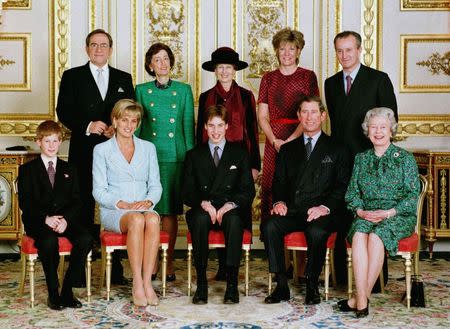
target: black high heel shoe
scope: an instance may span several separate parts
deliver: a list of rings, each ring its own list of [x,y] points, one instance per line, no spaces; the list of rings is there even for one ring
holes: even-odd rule
[[[355,308],[350,307],[348,303],[349,299],[345,299],[337,302],[338,308],[341,312],[350,312],[357,311],[357,309]]]
[[[369,313],[369,298],[367,301],[367,304],[366,308],[362,309],[363,310],[356,309],[355,314],[357,318],[360,318],[367,317]]]

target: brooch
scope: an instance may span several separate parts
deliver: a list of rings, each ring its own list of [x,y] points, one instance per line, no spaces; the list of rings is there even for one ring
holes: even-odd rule
[[[398,152],[394,152],[396,153],[393,153],[393,157],[395,157],[395,158],[399,157],[399,153]]]

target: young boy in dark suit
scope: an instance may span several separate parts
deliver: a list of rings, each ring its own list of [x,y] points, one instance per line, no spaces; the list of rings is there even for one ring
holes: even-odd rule
[[[62,129],[56,122],[48,120],[38,126],[36,133],[36,140],[41,150],[40,156],[33,160],[20,166],[18,179],[19,203],[22,213],[22,219],[26,233],[34,239],[38,254],[43,266],[49,295],[47,303],[52,310],[60,310],[65,307],[78,308],[82,307],[81,302],[72,293],[72,286],[79,286],[83,275],[87,255],[92,248],[93,239],[88,230],[80,225],[80,214],[82,206],[79,193],[78,181],[75,168],[70,164],[58,158],[57,154],[62,141]],[[59,294],[57,269],[59,264],[58,239],[61,236],[67,237],[73,245],[70,258],[70,264],[64,278],[61,294]]]

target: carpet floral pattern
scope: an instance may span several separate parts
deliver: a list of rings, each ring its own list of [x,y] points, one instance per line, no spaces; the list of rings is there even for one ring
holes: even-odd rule
[[[412,308],[409,312],[404,303],[399,302],[406,284],[400,279],[403,275],[403,263],[400,259],[390,260],[390,278],[385,294],[375,294],[371,297],[369,317],[359,320],[352,314],[339,313],[336,308],[336,302],[346,296],[346,291],[330,288],[330,300],[314,306],[304,306],[304,286],[291,284],[291,293],[293,297],[290,301],[268,306],[262,302],[267,293],[267,262],[258,258],[251,261],[250,270],[250,292],[248,297],[244,297],[244,280],[242,267],[240,281],[240,303],[235,305],[224,305],[222,301],[225,288],[225,282],[209,281],[209,299],[207,305],[193,305],[187,294],[187,279],[186,262],[182,259],[176,259],[177,280],[168,284],[166,297],[161,299],[160,306],[136,307],[130,302],[131,287],[112,286],[111,301],[106,302],[104,289],[98,291],[98,283],[100,268],[100,260],[93,263],[93,292],[91,304],[86,303],[86,289],[76,289],[76,293],[85,306],[80,309],[66,309],[59,312],[49,310],[46,305],[46,294],[45,283],[41,265],[36,265],[36,305],[34,309],[29,308],[29,288],[27,284],[24,296],[18,297],[18,280],[20,272],[20,262],[8,260],[0,263],[0,328],[187,328],[309,328],[450,328],[450,282],[449,261],[444,259],[421,261],[421,269],[425,284],[426,308]],[[216,263],[212,260],[208,277],[214,277]],[[155,284],[157,290],[161,293],[161,282],[157,280]],[[124,261],[125,268],[129,269],[128,264]]]

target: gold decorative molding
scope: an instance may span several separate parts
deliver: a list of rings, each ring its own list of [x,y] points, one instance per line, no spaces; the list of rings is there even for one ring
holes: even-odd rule
[[[131,59],[131,72],[133,84],[135,85],[137,80],[137,63],[138,59],[137,46],[137,15],[138,17],[137,8],[137,2],[136,0],[132,0],[131,3],[131,22],[132,26],[131,31],[132,35],[131,42],[131,50],[132,54]]]
[[[8,58],[2,58],[4,57],[0,55],[0,70],[7,66],[12,65],[16,63],[14,60],[6,59]]]
[[[89,23],[90,31],[92,31],[95,29],[96,25],[96,0],[89,0],[88,13]]]
[[[401,0],[401,10],[404,11],[449,11],[450,9],[450,1],[448,0],[443,1],[441,0]]]
[[[16,67],[21,66],[22,70],[18,75],[21,77],[21,81],[3,81],[3,83],[0,83],[0,91],[31,91],[31,33],[0,33],[0,42],[11,43],[17,43],[21,44],[21,49],[19,53],[16,53],[18,62],[14,61],[10,59],[0,60],[0,69],[7,69],[5,65],[12,65],[13,63],[17,64]],[[6,73],[2,73],[4,78]]]
[[[440,172],[441,179],[440,180],[440,204],[441,208],[440,215],[440,219],[441,219],[439,227],[441,229],[447,229],[447,169],[441,169]]]
[[[167,44],[171,49],[176,59],[171,76],[175,79],[180,79],[183,75],[183,61],[185,65],[188,61],[184,61],[178,59],[186,59],[186,54],[182,38],[184,33],[186,32],[184,28],[187,22],[185,13],[186,9],[182,0],[154,0],[148,2],[147,10],[149,22],[148,29],[150,37],[150,44],[157,42],[161,42]]]
[[[3,1],[3,9],[31,9],[31,0],[8,0],[7,2]]]
[[[382,44],[378,41],[381,39],[381,22],[382,16],[379,14],[382,8],[382,0],[364,0],[361,9],[361,21],[362,41],[363,53],[362,51],[363,62],[365,65],[373,68],[379,69],[380,63],[378,54],[380,53],[379,46]]]
[[[59,71],[60,68],[64,70],[61,65],[65,61],[68,66],[67,57],[67,53],[61,53],[59,49],[67,49],[69,43],[67,38],[69,26],[67,20],[69,16],[69,11],[68,0],[48,0],[48,14],[49,52],[48,56],[49,76],[49,103],[47,111],[43,113],[29,113],[25,114],[9,113],[4,113],[0,114],[0,136],[35,136],[35,131],[37,127],[42,121],[50,119],[55,119],[55,104],[57,92],[59,85],[61,75],[57,79],[54,71]],[[66,37],[61,38],[62,34]]]
[[[450,70],[449,58],[450,54],[448,50],[450,43],[450,34],[428,34],[412,35],[400,35],[400,92],[423,93],[445,93],[450,92],[450,83],[447,77]],[[411,56],[420,57],[428,56],[428,60],[409,60]],[[426,77],[426,72],[418,70],[425,67],[430,68],[430,74]],[[439,80],[435,78],[436,74],[442,74],[445,78]],[[440,51],[445,53],[442,57],[439,54],[439,45]],[[410,49],[415,46],[416,54]],[[414,72],[416,76],[415,81],[411,81],[414,77]],[[433,45],[435,48],[430,50]],[[416,77],[420,75],[420,79]],[[417,54],[418,50],[421,53]]]
[[[427,67],[430,72],[434,75],[442,74],[441,73],[441,72],[446,75],[450,76],[450,51],[442,55],[437,52],[436,52],[429,56],[427,60],[420,61],[416,63],[418,66],[422,66]]]
[[[450,136],[450,115],[399,115],[399,122],[397,132],[397,137],[401,138],[411,136]]]

